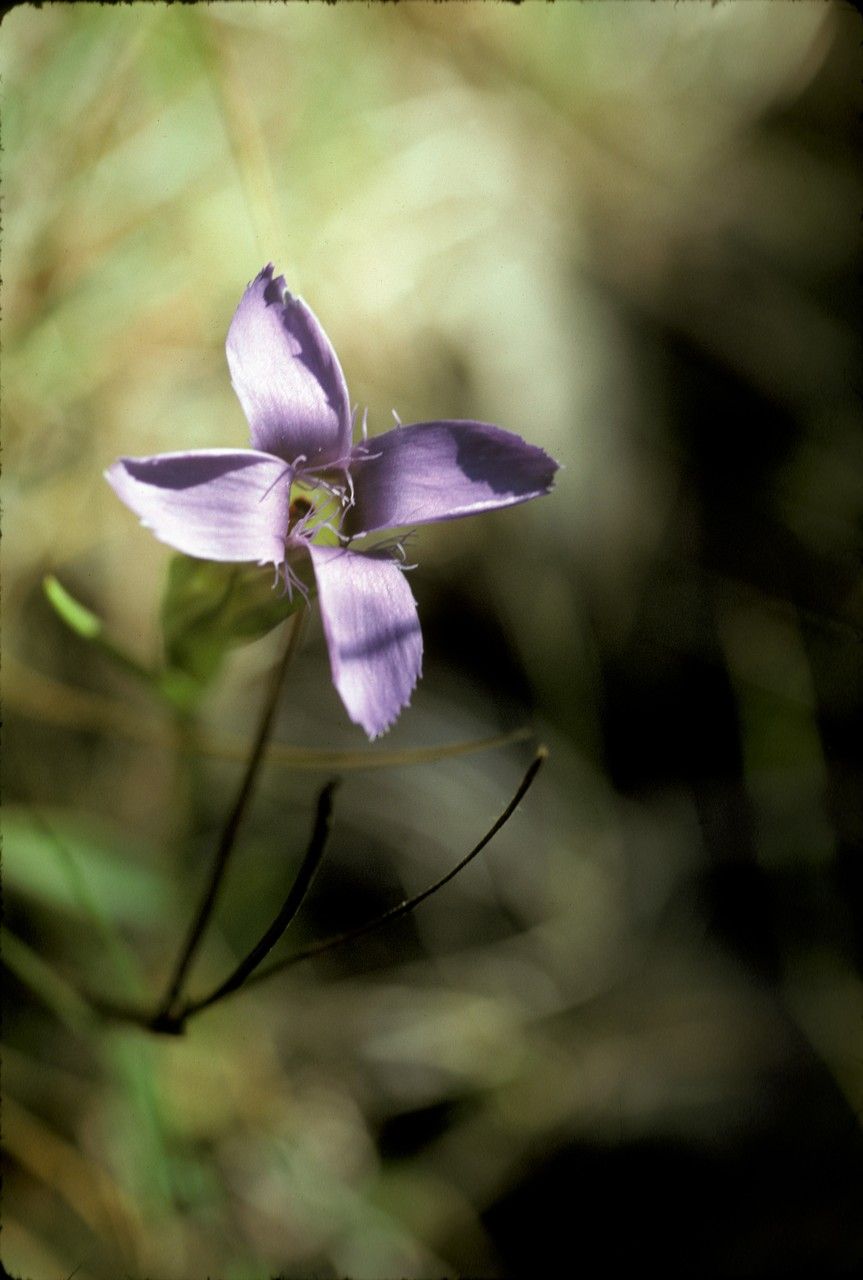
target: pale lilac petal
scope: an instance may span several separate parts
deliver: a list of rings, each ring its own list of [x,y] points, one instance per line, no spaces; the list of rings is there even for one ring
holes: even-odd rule
[[[308,545],[317,582],[320,607],[330,658],[333,680],[351,719],[362,726],[371,739],[388,729],[408,702],[421,672],[422,638],[415,603],[403,571],[393,560],[372,555],[359,555],[340,548]]]
[[[349,516],[347,531],[357,533],[444,520],[492,510],[547,494],[559,465],[539,448],[491,424],[472,421],[435,421],[402,426],[355,447],[352,474],[356,503]]]
[[[189,555],[219,561],[245,561],[281,563],[284,559],[290,496],[290,471],[282,459],[250,450],[209,450],[169,453],[143,458],[121,458],[104,474],[116,493],[160,540]]]
[[[287,292],[283,276],[274,277],[271,263],[257,276],[244,293],[229,328],[226,349],[232,382],[250,424],[252,446],[291,461],[304,454],[311,466],[345,459],[350,450],[351,422],[346,383],[335,352],[314,314],[303,301]]]

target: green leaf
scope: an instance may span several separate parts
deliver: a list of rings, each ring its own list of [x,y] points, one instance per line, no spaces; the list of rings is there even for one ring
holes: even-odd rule
[[[178,706],[189,706],[218,673],[229,650],[238,645],[259,639],[290,616],[303,601],[296,592],[291,600],[273,581],[273,569],[244,565],[222,564],[175,555],[171,561],[162,607],[162,624],[167,670],[161,682],[163,692]]]
[[[95,1017],[87,1002],[69,982],[38,953],[4,927],[2,933],[2,948],[3,962],[14,975],[43,1001],[71,1031],[84,1032],[94,1024]]]
[[[127,834],[102,832],[86,820],[71,813],[53,812],[45,820],[23,808],[5,806],[3,821],[3,873],[5,893],[23,896],[79,919],[90,920],[94,912],[108,924],[148,927],[170,915],[173,904],[166,881],[146,862],[146,850],[136,847],[137,861],[130,854],[130,839]],[[86,901],[80,890],[81,884],[86,887]],[[75,872],[70,876],[70,862]]]
[[[104,634],[104,623],[99,617],[73,597],[54,575],[46,575],[42,582],[45,596],[63,622],[80,637],[94,644],[115,663],[153,688],[153,674],[133,657],[120,648]]]
[[[85,639],[93,640],[101,636],[103,629],[103,624],[101,620],[72,596],[54,575],[47,575],[43,580],[43,588],[46,597],[58,615],[69,628]]]

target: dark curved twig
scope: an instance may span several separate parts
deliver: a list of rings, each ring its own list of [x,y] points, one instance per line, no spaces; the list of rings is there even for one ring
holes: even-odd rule
[[[278,941],[297,913],[304,900],[323,857],[331,826],[333,794],[340,781],[335,779],[327,783],[318,796],[315,821],[308,848],[293,884],[282,907],[262,937],[227,979],[208,995],[185,1005],[178,1016],[184,1021],[189,1017],[216,1003],[244,985]]]
[[[540,746],[510,803],[482,839],[465,857],[438,880],[416,895],[397,904],[372,920],[348,930],[315,943],[258,971],[247,980],[247,987],[285,970],[302,961],[319,955],[351,942],[408,913],[454,878],[479,854],[511,817],[531,786],[548,755],[547,747]]]
[[[306,960],[351,942],[410,912],[458,875],[487,845],[511,817],[531,786],[548,755],[547,748],[540,746],[510,803],[474,848],[443,876],[418,894],[397,904],[372,920],[336,935],[324,939],[262,969],[257,967],[296,913],[322,856],[329,829],[334,782],[328,783],[319,796],[315,824],[309,846],[296,881],[282,909],[261,940],[224,983],[207,997],[190,1003],[178,1010],[160,1011],[154,1018],[127,1006],[88,997],[92,1006],[106,1017],[135,1024],[163,1034],[183,1034],[187,1019],[234,993],[241,987],[246,988]]]

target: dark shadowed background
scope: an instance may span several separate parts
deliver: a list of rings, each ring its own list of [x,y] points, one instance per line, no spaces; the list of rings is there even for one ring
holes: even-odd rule
[[[14,1275],[99,1280],[354,1276],[355,1280],[548,1274],[557,1253],[590,1274],[618,1266],[705,1277],[855,1275],[863,1264],[863,988],[861,984],[861,466],[859,334],[861,27],[850,5],[724,3],[19,6],[3,19],[4,853],[3,1262]],[[372,748],[348,722],[331,684],[318,623],[291,672],[267,768],[191,989],[217,983],[275,913],[300,859],[323,773],[280,746],[344,748],[365,766],[384,752],[486,737],[530,723],[552,756],[522,808],[481,858],[409,920],[262,984],[196,1019],[180,1040],[96,1022],[75,993],[80,983],[118,997],[155,1001],[197,898],[280,637],[238,650],[203,708],[202,754],[177,752],[170,719],[105,653],[65,629],[41,590],[52,572],[143,662],[159,656],[159,598],[170,558],[109,491],[101,472],[117,455],[246,443],[246,423],[229,384],[223,337],[243,287],[270,258],[320,315],[373,431],[434,416],[494,421],[544,447],[565,466],[550,498],[491,516],[423,529],[411,550],[426,647],[424,680],[395,730]],[[330,856],[282,952],[365,919],[436,878],[469,849],[508,802],[531,755],[525,742],[432,764],[344,770]]]

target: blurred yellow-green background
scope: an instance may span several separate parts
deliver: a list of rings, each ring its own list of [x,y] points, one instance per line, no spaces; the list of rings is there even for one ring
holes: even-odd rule
[[[860,20],[842,3],[406,3],[17,6],[2,19],[2,282],[4,844],[3,1263],[14,1276],[55,1278],[496,1277],[547,1272],[556,1253],[589,1272],[624,1266],[703,1276],[853,1275],[863,1261],[863,1021],[859,779],[861,434],[859,430]],[[312,626],[282,702],[273,748],[191,987],[218,983],[277,911],[304,848],[322,770],[285,747],[340,749],[381,768],[344,769],[330,856],[282,952],[370,917],[444,874],[507,804],[531,755],[528,741],[418,766],[397,753],[532,728],[552,757],[519,812],[480,859],[405,922],[257,986],[194,1020],[178,1040],[96,1020],[77,988],[155,1002],[198,896],[280,640],[277,634],[235,653],[203,709],[199,753],[178,752],[171,722],[137,682],[61,624],[41,591],[49,572],[103,618],[111,638],[148,664],[159,657],[159,600],[170,553],[142,530],[101,478],[116,455],[246,443],[246,424],[228,380],[223,337],[243,287],[271,259],[318,313],[374,433],[400,419],[481,418],[522,434],[564,464],[551,497],[492,516],[423,529],[412,549],[426,647],[424,680],[394,731],[371,748],[348,722],[331,684],[319,625]]]

